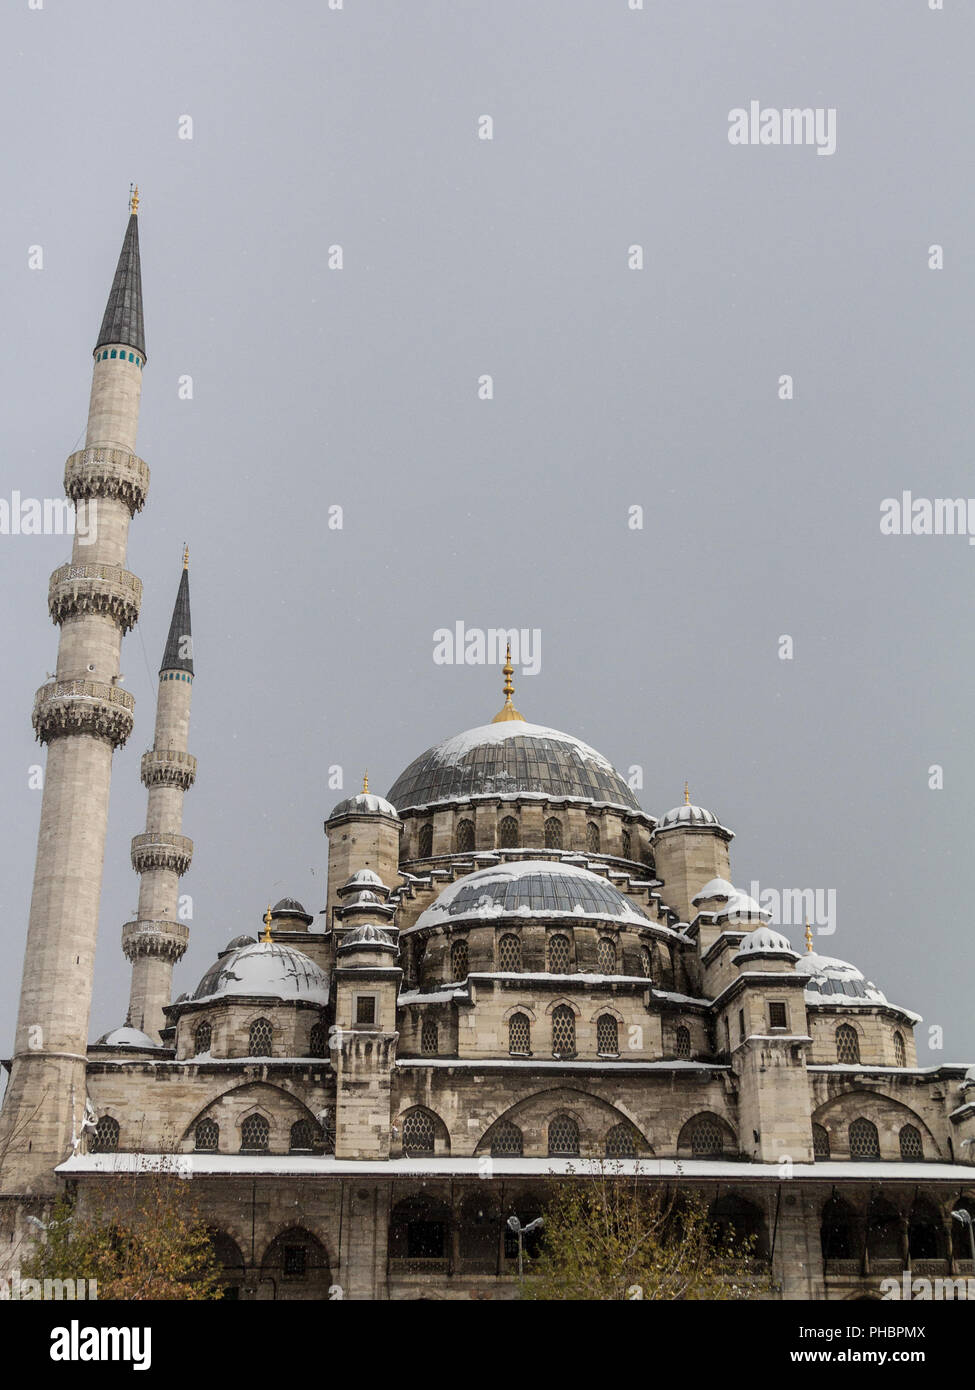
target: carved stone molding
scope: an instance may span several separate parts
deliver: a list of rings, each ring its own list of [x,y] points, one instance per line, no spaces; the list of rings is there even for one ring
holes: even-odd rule
[[[175,963],[181,959],[186,950],[189,938],[189,929],[185,923],[173,921],[133,921],[124,924],[122,930],[122,949],[128,960],[132,962],[141,957],[156,957]]]
[[[141,762],[141,779],[146,788],[157,785],[177,786],[186,792],[196,780],[197,759],[185,751],[175,750],[153,749],[143,754]]]
[[[62,566],[50,576],[48,597],[49,611],[54,623],[62,623],[68,618],[85,613],[108,614],[125,633],[131,630],[137,620],[141,603],[142,583],[138,577],[119,566],[94,564],[76,565],[68,563]]]
[[[89,680],[52,681],[36,692],[31,722],[38,742],[49,742],[58,737],[76,734],[87,734],[104,739],[116,747],[122,746],[130,735],[134,719],[134,697],[120,687]]]
[[[143,509],[149,485],[149,467],[143,460],[125,450],[96,447],[78,451],[69,456],[65,466],[64,485],[66,494],[76,503],[94,496],[120,500],[127,505],[132,515]]]
[[[154,868],[170,869],[181,877],[190,866],[193,852],[193,841],[186,837],[172,832],[156,832],[137,835],[131,841],[131,861],[133,869],[140,874]]]

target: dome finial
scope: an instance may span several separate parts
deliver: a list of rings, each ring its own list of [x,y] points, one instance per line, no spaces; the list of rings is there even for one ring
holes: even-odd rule
[[[807,953],[812,953],[813,949],[813,933],[808,919],[807,917],[805,928],[805,940]]]
[[[511,661],[511,648],[509,640],[506,651],[506,659],[503,671],[505,678],[503,689],[505,701],[501,711],[493,718],[492,722],[501,722],[509,720],[518,720],[525,722],[520,712],[515,709],[512,702],[513,688],[512,680],[513,668]]]
[[[362,793],[367,795],[369,791],[368,782],[368,772],[366,768],[363,777]]]
[[[140,198],[138,186],[130,184],[130,214],[137,214]]]
[[[183,569],[188,571],[189,559],[189,551],[188,544],[184,543],[183,560]]]
[[[684,794],[684,805],[690,805],[689,785],[688,781],[685,779]]]
[[[268,903],[267,911],[264,918],[265,930],[262,939],[262,944],[273,944],[271,933],[271,924],[272,918],[271,905]]]

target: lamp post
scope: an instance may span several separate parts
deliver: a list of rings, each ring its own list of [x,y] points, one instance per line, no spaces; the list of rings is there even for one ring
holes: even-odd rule
[[[507,1225],[510,1230],[517,1235],[518,1243],[518,1269],[519,1277],[523,1276],[523,1236],[541,1227],[544,1223],[544,1218],[540,1217],[523,1227],[517,1215],[513,1215],[507,1219]]]
[[[965,1208],[959,1208],[951,1210],[951,1217],[967,1228],[971,1253],[972,1265],[972,1271],[975,1275],[975,1229],[971,1213]]]

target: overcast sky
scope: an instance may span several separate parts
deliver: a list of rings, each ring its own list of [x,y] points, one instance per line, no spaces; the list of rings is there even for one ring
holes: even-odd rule
[[[119,936],[139,897],[127,845],[146,817],[138,760],[152,739],[155,685],[185,541],[189,541],[196,673],[190,745],[200,764],[183,823],[194,842],[192,938],[175,990],[191,988],[231,936],[258,930],[266,902],[293,892],[315,913],[323,906],[330,765],[382,792],[430,743],[490,718],[502,702],[497,668],[434,664],[434,631],[456,624],[539,628],[541,671],[516,678],[516,703],[527,718],[584,737],[622,769],[643,767],[642,805],[658,816],[690,791],[735,831],[731,869],[738,885],[836,891],[835,933],[817,947],[857,963],[895,1001],[920,1011],[919,1061],[975,1060],[969,894],[975,802],[972,706],[975,551],[963,536],[882,536],[882,499],[975,495],[971,467],[973,264],[970,101],[975,14],[959,0],[844,0],[684,3],[562,0],[323,0],[8,1],[0,18],[0,108],[6,133],[0,223],[3,316],[0,496],[60,496],[64,461],[84,435],[93,348],[125,226],[129,181],[139,182],[147,351],[138,449],[153,471],[147,507],[132,523],[128,566],[145,581],[142,620],[123,645],[123,673],[137,701],[135,735],[115,759],[91,1036],[123,1021],[130,979]],[[0,978],[0,1052],[10,1055],[41,796],[29,787],[32,695],[55,665],[57,632],[46,613],[47,576],[71,554],[67,536],[0,536],[5,665],[0,694],[5,967]],[[730,110],[835,108],[835,147],[730,144]],[[944,1028],[944,1050],[929,1050],[927,1025]],[[928,269],[931,245],[944,246],[944,269]],[[643,246],[644,270],[627,268],[631,246]],[[329,506],[343,508],[344,529],[328,529]],[[28,269],[29,247],[43,247],[43,270]],[[340,245],[344,268],[328,269],[328,247]],[[494,399],[477,398],[482,375],[493,377]]]

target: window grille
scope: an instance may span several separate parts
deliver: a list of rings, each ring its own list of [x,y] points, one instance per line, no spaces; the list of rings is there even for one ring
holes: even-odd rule
[[[904,1039],[900,1032],[896,1031],[894,1035],[894,1047],[895,1065],[903,1068],[906,1064],[906,1049]]]
[[[851,1159],[863,1160],[880,1159],[879,1137],[877,1127],[871,1122],[861,1117],[851,1122],[849,1126],[849,1142]]]
[[[560,1056],[573,1056],[576,1050],[575,1029],[575,1017],[571,1008],[566,1005],[559,1005],[553,1010],[552,1019],[552,1025],[553,1053]]]
[[[435,1019],[428,1017],[424,1017],[421,1030],[421,1050],[424,1055],[436,1055],[438,1051],[438,1025]]]
[[[291,1125],[289,1149],[291,1153],[312,1151],[315,1132],[311,1123],[307,1120],[300,1120]]]
[[[836,1050],[838,1063],[855,1064],[860,1064],[859,1038],[854,1028],[844,1024],[836,1029]]]
[[[506,934],[500,938],[499,949],[499,969],[504,972],[522,972],[522,958],[520,937],[513,934]]]
[[[812,1127],[813,1137],[814,1159],[820,1161],[830,1159],[830,1143],[829,1134],[825,1127],[815,1123]]]
[[[458,822],[456,834],[456,847],[458,852],[465,853],[473,851],[475,847],[475,823],[467,818]]]
[[[690,1059],[691,1055],[691,1046],[689,1029],[686,1026],[680,1025],[675,1029],[675,1054],[678,1059]]]
[[[781,1002],[769,1002],[769,1024],[771,1028],[787,1028],[788,1024],[787,1009],[785,1003]]]
[[[424,1111],[414,1111],[405,1117],[403,1128],[403,1152],[408,1156],[433,1156],[435,1149],[435,1130],[432,1116]]]
[[[568,936],[557,934],[549,937],[549,972],[557,974],[570,974],[570,950]]]
[[[241,1126],[241,1152],[267,1152],[269,1143],[269,1121],[260,1115],[251,1115],[244,1120]]]
[[[602,1014],[597,1021],[597,1049],[600,1054],[618,1054],[619,1050],[618,1023],[617,1019],[611,1014]]]
[[[631,855],[631,833],[627,830],[623,830],[621,838],[621,854],[624,859],[630,859]]]
[[[603,937],[598,940],[597,951],[597,967],[598,973],[609,975],[614,974],[616,970],[616,950],[615,943],[609,938]]]
[[[530,1020],[526,1014],[518,1012],[509,1019],[509,1053],[516,1055],[530,1055]]]
[[[420,828],[418,836],[418,857],[425,858],[432,856],[433,840],[433,828],[432,823],[428,822],[423,824]]]
[[[219,1126],[213,1119],[207,1118],[200,1121],[195,1128],[194,1140],[195,1150],[199,1152],[217,1152],[219,1144]]]
[[[102,1116],[97,1122],[90,1143],[90,1151],[95,1153],[117,1152],[119,1145],[120,1127],[118,1121],[109,1116]]]
[[[595,822],[589,821],[586,828],[586,848],[588,853],[600,853],[600,831],[598,826]]]
[[[376,1023],[376,1000],[374,995],[359,995],[356,999],[356,1024],[368,1026]]]
[[[518,822],[513,816],[505,816],[498,824],[498,845],[502,848],[514,848],[518,846],[519,839],[518,828]]]
[[[548,1129],[548,1150],[550,1156],[578,1156],[580,1151],[579,1138],[579,1130],[576,1121],[567,1115],[558,1115],[550,1123]]]
[[[900,1152],[902,1160],[920,1160],[924,1158],[921,1132],[914,1126],[909,1124],[902,1127],[899,1136]]]
[[[637,1156],[635,1131],[629,1123],[619,1123],[610,1128],[606,1137],[606,1156],[612,1158],[633,1158]]]
[[[561,821],[554,817],[546,819],[544,826],[545,848],[550,849],[561,850],[563,846],[563,834]]]
[[[212,1042],[212,1029],[209,1022],[203,1021],[197,1027],[194,1033],[194,1049],[196,1055],[210,1051]]]
[[[519,1127],[509,1121],[502,1121],[493,1128],[491,1140],[491,1157],[521,1157],[523,1153],[523,1134]]]
[[[452,943],[450,953],[452,977],[453,981],[462,981],[466,979],[469,971],[469,960],[468,945],[466,940],[459,940]]]
[[[309,1056],[323,1058],[327,1055],[327,1031],[324,1025],[320,1023],[315,1023],[310,1030],[309,1049]]]
[[[249,1056],[272,1056],[273,1029],[270,1021],[265,1018],[259,1018],[252,1023],[249,1032]]]
[[[640,950],[641,969],[643,976],[648,979],[652,979],[652,957],[650,949],[644,945]]]
[[[715,1118],[706,1115],[694,1123],[691,1135],[691,1148],[693,1158],[710,1157],[721,1154],[723,1150],[723,1136],[721,1126]]]

